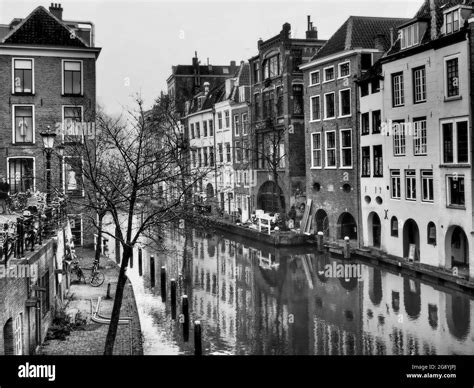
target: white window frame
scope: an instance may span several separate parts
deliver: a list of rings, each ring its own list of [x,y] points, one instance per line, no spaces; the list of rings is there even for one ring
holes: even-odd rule
[[[218,125],[218,129],[221,130],[223,129],[223,118],[222,111],[218,112],[217,113],[217,119]]]
[[[35,95],[35,60],[34,58],[24,57],[13,57],[12,60],[12,94],[16,94],[15,91],[15,60],[30,60],[32,63],[32,95]]]
[[[461,29],[461,25],[460,8],[455,8],[453,9],[449,9],[445,11],[443,16],[444,24],[444,31],[445,35],[451,34],[456,32],[460,30]],[[449,31],[447,29],[448,25],[447,21],[448,15],[453,15],[453,18],[451,23],[452,27],[451,31],[447,32]],[[457,18],[458,25],[457,29],[454,29],[454,17],[456,14]]]
[[[440,120],[440,125],[441,151],[441,158],[442,164],[447,165],[452,165],[461,164],[463,165],[471,163],[471,136],[470,132],[471,130],[470,126],[470,122],[467,117],[462,117],[460,118],[451,119],[445,120]],[[468,137],[467,141],[468,147],[468,158],[467,162],[458,162],[459,153],[458,148],[458,137],[457,124],[460,122],[467,122],[467,131]],[[453,154],[453,162],[444,162],[444,137],[443,124],[452,124]]]
[[[433,203],[434,201],[434,179],[433,170],[422,170],[420,171],[421,191],[421,201],[425,203]],[[432,185],[432,192],[430,192],[429,185],[429,183],[427,187],[428,187],[428,196],[429,197],[425,198],[424,185],[424,181],[430,181],[431,179]],[[431,194],[431,198],[430,200],[430,196]]]
[[[248,122],[248,113],[243,113],[242,116],[242,136],[246,136],[248,132],[247,128]],[[244,117],[246,118],[244,122]],[[245,126],[244,124],[245,122]]]
[[[451,174],[447,174],[446,177],[446,193],[447,207],[464,209],[466,206],[466,202],[470,200],[467,198],[466,189],[466,178],[464,174],[457,175]],[[454,178],[458,179],[456,180],[463,179],[464,181],[464,205],[454,204],[451,203],[451,199],[450,180]]]
[[[444,79],[444,95],[445,99],[449,100],[450,99],[457,99],[462,96],[461,95],[461,75],[460,58],[459,54],[453,54],[455,55],[451,55],[444,57],[443,61],[444,65],[444,71],[443,75]],[[458,67],[458,95],[448,96],[448,89],[447,68],[447,62],[451,60],[453,59],[457,59]]]
[[[351,169],[353,168],[353,164],[352,160],[353,158],[353,149],[352,145],[353,141],[352,133],[352,129],[346,128],[347,129],[342,129],[340,130],[339,143],[340,166],[339,168],[342,169]],[[344,166],[343,163],[343,150],[348,150],[346,149],[350,149],[351,153],[351,161],[350,166]],[[349,131],[350,133],[351,140],[350,145],[350,147],[343,147],[342,141],[343,139],[342,133]]]
[[[80,108],[81,110],[81,122],[84,122],[84,109],[83,105],[62,105],[61,112],[62,115],[61,120],[62,127],[64,124],[64,120],[65,112],[64,113],[65,108]],[[62,142],[64,142],[64,132],[63,128],[61,128],[61,134]],[[85,142],[84,141],[84,136],[81,136],[81,143]]]
[[[33,187],[35,192],[36,190],[36,158],[33,156],[11,156],[6,158],[7,164],[7,174],[6,172],[7,178],[7,182],[10,183],[10,170],[9,166],[10,160],[19,159],[32,159],[33,161]]]
[[[62,63],[61,70],[62,90],[62,95],[64,95],[64,80],[65,62],[79,62],[81,67],[81,91],[80,96],[84,96],[84,73],[83,60],[80,60],[72,58],[68,59],[67,58],[61,60],[61,65]]]
[[[410,25],[405,27],[400,30],[401,35],[400,37],[401,45],[401,49],[406,49],[415,46],[419,44],[419,23],[414,23]]]
[[[321,102],[320,95],[315,95],[310,97],[310,122],[316,122],[321,121]],[[315,98],[319,99],[319,119],[314,118],[313,103],[313,99],[317,99]]]
[[[230,112],[229,110],[225,110],[224,112],[225,126],[226,124],[225,129],[230,129],[231,127],[231,123]]]
[[[328,169],[336,169],[337,167],[337,139],[336,132],[335,130],[325,131],[325,168]],[[330,150],[334,150],[334,157],[335,165],[333,166],[329,166],[328,163],[329,158],[328,157],[328,151]],[[334,147],[332,148],[328,148],[328,136],[330,133],[334,133]]]
[[[399,123],[395,123],[391,125],[398,124],[398,125],[403,124],[403,128],[401,129],[402,130],[398,129],[397,130],[393,129],[393,137],[392,135],[393,141],[393,152],[394,156],[405,156],[406,154],[406,129],[405,122],[401,122]],[[397,152],[397,149],[402,150],[403,147],[403,152]],[[403,145],[402,143],[403,140]],[[396,143],[398,142],[399,144]]]
[[[392,103],[393,107],[400,107],[405,105],[405,101],[404,82],[404,76],[403,72],[397,72],[397,73],[391,75],[392,98],[393,99]],[[399,87],[397,95],[395,93],[395,84],[396,86],[395,78],[399,78],[397,77],[401,77],[401,82],[399,82]],[[397,105],[397,97],[399,101]]]
[[[352,103],[351,88],[346,88],[338,91],[339,109],[339,114],[338,118],[342,118],[351,117],[352,113],[352,109],[351,104]],[[343,91],[349,91],[349,107],[350,113],[345,115],[342,115],[342,100],[341,96]]]
[[[239,137],[240,135],[240,127],[239,129],[240,121],[240,114],[235,114],[233,115],[234,119],[233,121],[234,123],[234,135],[235,137]]]
[[[321,169],[323,164],[322,143],[322,133],[320,132],[315,132],[311,133],[311,169]],[[315,164],[314,155],[314,151],[319,151],[320,155],[320,164],[318,165]],[[315,148],[314,138],[319,135],[319,148]]]
[[[315,70],[317,71],[310,72],[309,79],[309,86],[311,86],[320,85],[321,81],[321,77],[320,70]],[[313,74],[317,74],[316,73],[318,74],[318,78],[319,82],[315,83],[312,83],[312,78]]]
[[[14,325],[14,336],[15,350],[14,354],[17,355],[23,355],[23,313],[19,312],[15,318]]]
[[[81,242],[81,246],[85,245],[84,244],[84,238],[83,221],[83,213],[69,213],[67,214],[68,220],[72,217],[77,218],[75,217],[80,217],[80,224]]]
[[[336,118],[336,105],[335,96],[335,92],[329,92],[324,94],[324,119],[322,120],[332,120]],[[326,96],[331,94],[334,95],[334,116],[328,117],[326,116],[327,112],[327,103]]]
[[[413,120],[413,147],[414,147],[413,151],[415,156],[427,155],[427,121],[425,117],[424,119],[420,120]],[[422,128],[418,128],[420,123]],[[424,147],[424,152],[423,150]]]
[[[390,197],[391,199],[400,200],[401,198],[402,185],[401,176],[401,172],[398,168],[394,170],[390,170]],[[394,179],[396,179],[399,183],[399,189],[397,190],[398,196],[393,196],[393,192],[394,184],[393,185]]]
[[[324,79],[323,84],[326,83],[333,81],[336,79],[335,69],[333,64],[332,66],[330,66],[323,68],[323,75]],[[333,70],[333,78],[328,80],[326,77],[326,70],[332,68]]]
[[[77,156],[65,155],[62,159],[62,174],[63,174],[62,178],[63,186],[63,193],[66,193],[66,184],[65,169],[66,163],[67,165],[66,159],[71,158],[78,158]],[[85,195],[85,183],[82,171],[81,173],[82,177],[82,187],[81,197],[82,199]],[[82,167],[84,164],[84,160],[82,156],[81,158],[81,163]]]
[[[420,67],[414,68],[412,72],[413,76],[413,87],[414,91],[413,96],[414,102],[415,104],[420,103],[426,102],[426,69],[425,65]],[[420,82],[417,86],[417,79],[416,74],[421,71],[423,75],[424,76],[419,78]],[[417,94],[421,95],[421,99],[417,99]],[[416,93],[418,89],[419,93]]]
[[[417,197],[417,189],[416,185],[417,183],[416,174],[416,170],[412,169],[408,169],[404,171],[405,183],[405,199],[408,201],[416,201]],[[409,186],[410,186],[411,188],[414,183],[414,187],[415,197],[413,197],[409,196],[408,190]],[[408,175],[407,173],[409,172],[414,172],[413,176],[412,174]],[[407,184],[409,179],[411,181],[410,185]]]
[[[338,64],[338,79],[344,79],[350,77],[351,73],[351,69],[350,62],[349,60],[342,62]],[[342,76],[341,75],[341,69],[342,65],[344,65],[347,64],[349,65],[349,71],[348,75]]]
[[[12,144],[34,144],[36,143],[36,138],[35,134],[36,130],[35,115],[35,105],[33,104],[12,104]],[[33,131],[32,136],[32,143],[27,143],[19,142],[17,143],[15,137],[15,129],[16,131],[15,122],[15,113],[16,107],[32,107],[32,122],[33,126],[32,131]]]

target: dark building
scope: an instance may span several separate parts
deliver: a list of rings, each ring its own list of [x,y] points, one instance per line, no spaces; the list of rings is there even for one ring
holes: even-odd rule
[[[308,17],[308,28],[305,39],[296,39],[291,37],[291,24],[285,23],[279,34],[265,41],[258,40],[258,54],[250,59],[250,77],[251,91],[250,126],[249,130],[252,140],[253,167],[255,171],[251,204],[252,209],[262,209],[266,212],[287,213],[291,205],[300,201],[304,202],[305,182],[304,134],[303,73],[299,66],[315,55],[325,42],[318,39],[317,31]]]

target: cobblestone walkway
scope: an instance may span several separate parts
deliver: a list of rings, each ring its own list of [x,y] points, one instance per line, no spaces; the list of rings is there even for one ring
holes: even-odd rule
[[[101,270],[105,275],[105,280],[102,286],[96,288],[87,284],[74,282],[71,286],[68,298],[65,302],[67,314],[74,316],[80,311],[81,318],[85,318],[87,322],[83,330],[72,331],[66,340],[47,340],[41,347],[39,354],[48,355],[103,355],[108,328],[107,324],[96,323],[91,320],[92,312],[96,308],[98,298],[101,297],[100,314],[105,317],[110,317],[113,305],[114,294],[119,271],[115,263],[104,258],[101,261]],[[141,329],[134,294],[131,284],[128,280],[125,287],[121,313],[121,317],[132,317],[131,324],[119,325],[114,350],[114,355],[139,355],[143,354]],[[76,249],[76,252],[81,259],[79,264],[84,268],[92,267],[93,251]],[[107,292],[107,283],[111,283],[111,299],[105,299]],[[90,271],[85,268],[86,278],[90,275]]]

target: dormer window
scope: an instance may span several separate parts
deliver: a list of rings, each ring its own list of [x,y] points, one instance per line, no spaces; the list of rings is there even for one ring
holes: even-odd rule
[[[409,48],[418,44],[419,42],[419,25],[420,24],[417,23],[410,25],[400,30],[401,49],[404,49]]]
[[[458,31],[460,28],[460,24],[459,19],[460,21],[459,14],[459,9],[455,9],[455,10],[448,12],[445,13],[445,33],[448,34]]]

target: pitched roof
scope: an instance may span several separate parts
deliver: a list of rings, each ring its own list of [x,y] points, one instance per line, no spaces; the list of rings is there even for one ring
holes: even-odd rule
[[[64,23],[53,15],[43,7],[39,6],[34,10],[11,31],[5,36],[1,43],[6,44],[50,45],[55,46],[89,47],[78,35],[72,35],[73,31],[67,27]]]
[[[358,48],[362,48],[375,49],[375,43],[374,38],[380,34],[384,36],[382,40],[385,51],[390,47],[390,28],[396,29],[400,25],[408,21],[410,19],[400,18],[372,17],[360,16],[350,16],[346,21],[326,43],[313,57],[312,60],[319,59],[339,52],[346,51]]]

